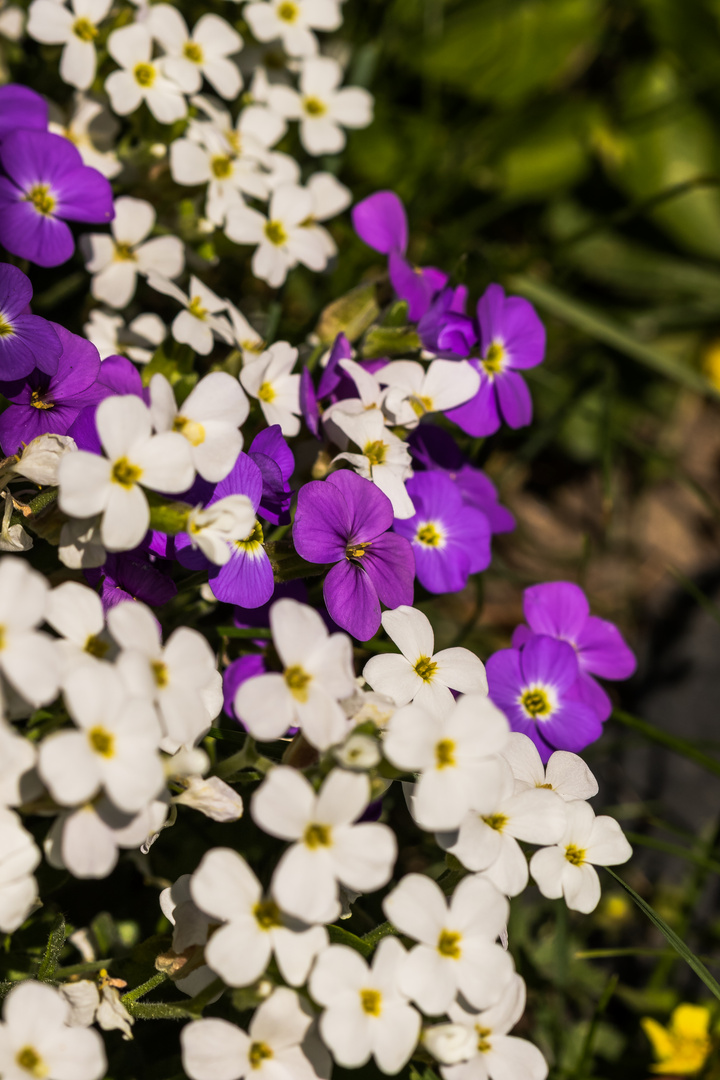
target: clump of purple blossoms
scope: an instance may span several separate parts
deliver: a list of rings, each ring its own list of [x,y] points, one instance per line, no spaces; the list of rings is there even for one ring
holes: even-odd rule
[[[53,375],[57,369],[62,346],[52,323],[29,312],[29,305],[33,295],[32,286],[27,276],[19,269],[10,264],[0,264],[0,380],[6,381],[21,379],[30,374],[36,367],[48,375]]]

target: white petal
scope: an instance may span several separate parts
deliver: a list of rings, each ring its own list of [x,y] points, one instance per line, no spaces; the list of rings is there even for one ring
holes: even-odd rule
[[[171,236],[165,236],[153,239],[139,247],[136,254],[138,268],[143,274],[153,271],[167,278],[177,277],[182,271],[184,266],[184,248],[182,242],[179,238]]]
[[[434,948],[448,917],[446,901],[439,887],[430,879],[414,872],[405,876],[398,885],[384,900],[382,906],[386,917],[403,933]]]
[[[118,243],[127,244],[133,247],[142,242],[151,231],[155,223],[156,215],[154,207],[146,201],[127,196],[116,199],[114,205],[115,217],[111,225],[113,235]]]
[[[251,803],[252,817],[262,829],[272,835],[288,840],[299,839],[303,834],[307,825],[313,820],[316,799],[312,787],[302,774],[291,768],[279,765],[270,771],[261,785],[253,795]]]
[[[244,1074],[243,1062],[247,1062],[250,1042],[246,1033],[226,1020],[215,1018],[205,1018],[190,1022],[182,1028],[180,1036],[182,1052],[183,1069],[192,1080],[235,1080]]]
[[[142,483],[153,490],[172,493],[186,491],[193,482],[195,473],[192,463],[189,445],[182,435],[176,432],[165,432],[155,436],[136,451],[137,464],[142,468]]]
[[[253,872],[243,858],[236,852],[226,848],[214,848],[206,853],[190,881],[190,893],[195,904],[208,915],[223,920],[228,920],[245,912],[250,912],[261,896],[261,887]]]
[[[433,656],[433,661],[439,665],[434,677],[452,689],[464,694],[474,693],[487,694],[488,684],[484,664],[469,650],[460,647],[442,650]]]

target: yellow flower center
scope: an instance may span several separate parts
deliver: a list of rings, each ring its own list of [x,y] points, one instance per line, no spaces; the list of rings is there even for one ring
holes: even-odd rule
[[[15,332],[10,322],[4,318],[2,314],[0,314],[0,338],[14,336]]]
[[[84,651],[97,658],[103,658],[109,650],[109,643],[103,640],[98,635],[89,635],[84,646]]]
[[[275,390],[271,383],[266,381],[261,384],[258,391],[258,399],[267,403],[271,403],[274,399],[276,395]]]
[[[46,402],[43,400],[39,391],[35,390],[31,394],[31,398],[30,405],[40,410],[46,410],[54,408],[54,402]]]
[[[409,398],[409,402],[415,413],[418,417],[421,417],[427,413],[433,411],[433,400],[427,396],[414,395]]]
[[[281,221],[273,220],[268,220],[264,227],[264,233],[268,241],[274,245],[281,246],[286,243],[289,237]]]
[[[492,829],[499,832],[502,832],[508,820],[507,816],[501,813],[487,815],[482,817],[482,820]]]
[[[571,844],[565,848],[565,857],[573,866],[582,866],[585,862],[586,853],[584,849],[581,849]]]
[[[81,41],[90,42],[94,40],[98,34],[97,28],[85,17],[80,17],[74,23],[72,27],[72,31]]]
[[[167,665],[161,661],[152,661],[150,665],[152,670],[154,680],[157,687],[161,689],[167,686],[169,681],[169,675]]]
[[[43,184],[38,184],[33,186],[25,197],[25,201],[31,202],[36,211],[45,216],[49,216],[54,208],[56,201],[49,193],[49,185]]]
[[[425,682],[430,683],[436,670],[438,665],[430,657],[424,656],[420,656],[414,667],[416,674]]]
[[[441,545],[443,540],[443,535],[431,521],[419,526],[414,540],[426,546],[435,548]]]
[[[201,424],[188,418],[178,415],[173,422],[173,430],[180,433],[194,446],[200,446],[205,440],[205,429]]]
[[[361,989],[360,994],[362,1009],[368,1015],[377,1017],[381,1014],[382,1002],[382,995],[378,990],[372,989]]]
[[[520,703],[530,717],[534,719],[539,716],[544,717],[551,713],[552,707],[546,691],[540,687],[533,687],[524,691],[520,699]]]
[[[41,1056],[31,1046],[26,1046],[17,1052],[15,1060],[18,1066],[28,1072],[30,1075],[38,1080],[48,1076],[49,1070]]]
[[[503,370],[505,358],[504,346],[494,341],[489,347],[484,358],[480,361],[486,374],[491,377]]]
[[[346,549],[346,558],[351,559],[351,558],[360,559],[366,554],[366,550],[370,547],[372,542],[368,541],[363,543],[352,545],[348,545]]]
[[[141,87],[147,88],[152,86],[156,77],[155,67],[149,63],[138,63],[133,70],[133,74],[136,81]]]
[[[461,947],[460,949],[461,934],[457,932],[443,929],[440,934],[438,939],[437,948],[438,952],[443,956],[458,960],[461,956]]]
[[[109,732],[101,726],[97,726],[88,731],[88,740],[94,752],[104,757],[109,758],[114,757],[114,746],[115,740],[113,734]]]
[[[6,645],[6,630],[4,626],[0,626],[0,650],[4,649]]]
[[[478,1051],[484,1053],[491,1049],[491,1043],[489,1042],[489,1038],[492,1034],[491,1029],[485,1028],[475,1024],[478,1037],[477,1046]]]
[[[330,847],[332,844],[332,831],[330,826],[314,823],[307,826],[303,838],[305,845],[310,849],[314,850],[320,847]]]
[[[212,158],[211,165],[211,170],[214,176],[218,179],[226,179],[232,174],[232,162],[230,157],[225,155],[220,155]]]
[[[202,64],[203,60],[203,52],[201,46],[191,41],[185,43],[183,49],[183,53],[186,58],[192,62],[198,64]]]
[[[278,18],[290,24],[294,23],[297,19],[299,15],[299,8],[297,4],[287,0],[278,6],[277,11]]]
[[[130,244],[126,243],[115,243],[114,259],[117,261],[137,261],[137,258]]]
[[[319,117],[323,115],[327,112],[327,107],[323,101],[314,96],[308,96],[303,99],[303,107],[307,115],[313,117]]]
[[[259,521],[256,520],[252,530],[244,540],[236,540],[235,543],[237,548],[252,554],[256,552],[262,547],[264,539],[263,529]]]
[[[375,440],[367,443],[363,449],[363,453],[368,459],[369,463],[373,466],[383,464],[386,458],[388,447],[382,440]]]
[[[285,682],[294,698],[303,704],[308,701],[308,692],[307,688],[313,677],[308,673],[299,665],[295,665],[286,669],[284,675]]]
[[[249,1053],[249,1060],[252,1069],[259,1069],[264,1061],[273,1057],[273,1051],[266,1043],[260,1042],[252,1042]]]
[[[436,767],[439,769],[456,766],[455,749],[455,742],[449,739],[445,739],[438,741],[435,747]]]
[[[138,466],[134,465],[125,457],[115,461],[111,474],[112,481],[119,484],[127,489],[132,488],[135,483],[137,483],[142,475],[142,471]]]
[[[189,313],[199,320],[204,321],[207,315],[207,309],[203,307],[201,299],[199,296],[191,297],[188,307]]]
[[[269,930],[275,927],[282,926],[282,919],[280,910],[273,900],[263,900],[258,903],[253,910],[254,916],[259,927],[264,930]]]

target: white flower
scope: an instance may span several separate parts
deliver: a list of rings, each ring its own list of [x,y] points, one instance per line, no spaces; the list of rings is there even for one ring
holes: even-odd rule
[[[300,92],[285,86],[272,86],[268,93],[268,102],[271,108],[289,119],[300,120],[300,140],[308,153],[315,155],[339,153],[344,147],[347,140],[343,128],[364,128],[372,121],[373,97],[368,91],[359,87],[338,88],[342,77],[342,70],[338,62],[329,57],[312,57],[303,63],[299,82]]]
[[[203,75],[217,91],[225,99],[235,99],[240,92],[242,81],[238,67],[227,57],[242,50],[243,42],[241,37],[226,20],[213,13],[207,13],[199,19],[190,36],[185,20],[177,9],[164,3],[151,6],[147,26],[168,55],[164,62],[164,71],[187,93],[195,93],[201,88]]]
[[[5,0],[0,3],[0,35],[11,41],[17,41],[22,37],[25,21],[25,14],[21,8],[11,4],[6,4]]]
[[[64,44],[59,71],[64,82],[82,90],[88,89],[95,78],[97,60],[94,42],[98,35],[97,25],[106,17],[111,6],[111,0],[71,0],[72,12],[55,0],[33,0],[28,13],[27,33],[40,42],[51,44]]]
[[[163,649],[159,625],[149,608],[139,602],[127,601],[113,607],[108,613],[108,626],[113,637],[123,650],[117,660],[116,665],[128,692],[135,697],[157,704],[164,733],[170,745],[163,743],[163,749],[176,749],[180,745],[194,743],[205,732],[220,709],[221,699],[217,701],[221,680],[212,651],[206,639],[197,630],[182,626],[173,631]]]
[[[491,811],[501,789],[504,762],[497,758],[507,740],[509,728],[506,718],[487,697],[474,694],[463,697],[442,714],[432,714],[413,704],[398,710],[390,720],[383,744],[386,758],[396,767],[420,773],[412,801],[412,814],[423,829],[448,830],[457,828],[470,808]]]
[[[297,360],[298,351],[286,342],[280,341],[273,344],[257,358],[245,364],[240,373],[240,380],[247,393],[258,400],[268,426],[279,424],[284,436],[289,437],[297,434],[300,429],[300,375],[291,372]]]
[[[395,516],[402,519],[412,517],[415,513],[415,508],[405,488],[405,481],[412,476],[411,456],[406,443],[387,429],[382,411],[375,409],[351,414],[338,409],[332,412],[332,422],[360,448],[360,453],[343,452],[337,455],[332,462],[347,460],[359,475],[372,481],[391,501]]]
[[[565,751],[555,751],[544,767],[534,741],[520,732],[512,732],[503,753],[514,774],[516,792],[536,788],[550,788],[565,800],[587,800],[597,794],[598,786],[596,779],[582,758],[575,754]]]
[[[149,506],[141,485],[162,492],[181,492],[189,488],[195,476],[188,441],[175,431],[153,436],[150,412],[141,399],[133,395],[121,395],[104,399],[96,409],[96,425],[100,441],[108,458],[82,451],[66,455],[60,460],[59,475],[59,508],[72,517],[87,518],[102,513],[101,533],[103,545],[110,551],[128,550],[138,545],[147,531],[150,520]]]
[[[317,223],[335,217],[352,203],[352,193],[330,173],[318,172],[310,176],[307,182],[307,188],[311,195],[313,203],[312,216],[304,222],[303,226],[313,232],[323,245],[328,260],[337,255],[337,246],[329,231]]]
[[[96,1020],[103,1030],[122,1030],[124,1039],[128,1040],[132,1038],[131,1028],[135,1021],[121,1002],[119,992],[105,971],[101,971],[96,982],[86,980],[58,985],[58,990],[70,1006],[70,1012],[67,1022],[71,1027],[88,1027]]]
[[[133,319],[126,328],[122,316],[112,315],[94,308],[90,313],[89,320],[83,327],[84,334],[97,348],[103,360],[112,355],[122,354],[139,363],[146,363],[151,360],[156,347],[165,339],[167,332],[165,325],[157,315],[150,313],[142,314]]]
[[[34,906],[37,896],[37,884],[32,873],[40,861],[41,857],[32,837],[22,826],[18,817],[13,811],[0,806],[0,929],[5,933],[12,933],[23,923]],[[0,1036],[0,1070],[3,1070],[1,1034]]]
[[[352,734],[343,745],[334,749],[334,756],[337,762],[346,769],[365,770],[373,768],[380,763],[382,755],[377,741],[369,736],[361,734]]]
[[[163,375],[155,373],[150,382],[150,407],[154,428],[159,432],[174,430],[180,433],[190,444],[193,463],[200,476],[214,483],[224,479],[232,469],[243,446],[243,438],[239,429],[249,414],[249,403],[238,381],[226,372],[217,371],[210,373],[200,380],[179,409],[171,385]],[[239,538],[247,536],[254,524],[254,513],[247,530]]]
[[[173,802],[191,807],[199,811],[214,821],[227,822],[239,820],[243,813],[243,804],[242,797],[216,775],[206,779],[195,776],[184,781],[185,787],[181,794],[175,796]]]
[[[199,548],[203,555],[216,565],[226,565],[232,554],[231,542],[245,540],[253,531],[257,520],[249,498],[243,495],[230,495],[203,509],[200,505],[189,512],[187,523],[187,534],[193,548]]]
[[[99,1080],[104,1076],[107,1064],[103,1043],[99,1034],[93,1029],[67,1026],[71,1007],[58,990],[46,984],[27,980],[12,988],[3,1005],[3,1019],[0,1025],[0,1074],[7,1080],[27,1080],[32,1077],[48,1080]]]
[[[416,427],[421,417],[431,412],[444,412],[460,405],[474,397],[480,386],[479,371],[465,360],[454,361],[438,359],[432,362],[426,371],[419,362],[408,360],[393,361],[378,372],[378,382],[389,387],[383,403],[394,423],[409,428]]]
[[[566,803],[567,823],[565,832],[557,846],[544,848],[534,854],[530,863],[530,873],[544,896],[553,899],[564,897],[569,909],[587,913],[594,911],[601,896],[600,881],[594,866],[618,865],[625,862],[632,856],[632,849],[616,820],[608,816],[596,817],[591,807],[584,801],[570,801]]]
[[[387,1074],[395,1074],[406,1064],[417,1044],[421,1023],[421,1016],[408,1002],[407,995],[399,986],[399,977],[407,954],[397,938],[387,937],[380,942],[373,958],[372,967],[353,949],[342,945],[332,945],[321,954],[313,969],[309,984],[310,995],[325,1009],[320,1019],[320,1033],[337,1063],[346,1068],[356,1068],[366,1064],[372,1055],[380,1070]]]
[[[505,766],[501,771],[502,780],[497,799],[491,810],[487,810],[487,802],[482,814],[472,809],[465,816],[456,832],[439,834],[437,838],[439,845],[450,852],[469,870],[480,871],[506,896],[517,896],[528,884],[528,868],[526,858],[517,840],[540,845],[553,844],[560,840],[566,828],[566,805],[560,797],[552,791],[536,788],[515,793],[513,776],[509,767]]]
[[[507,1034],[517,1023],[524,1012],[526,996],[525,985],[520,975],[515,975],[504,991],[500,1000],[489,1008],[477,1013],[468,1012],[456,1003],[447,1010],[453,1024],[430,1027],[424,1034],[423,1043],[442,1064],[440,1070],[443,1080],[539,1080],[544,1080],[548,1072],[547,1064],[540,1050],[528,1041]],[[454,1055],[447,1041],[446,1030],[451,1027],[465,1032],[466,1059],[462,1061]]]
[[[242,351],[244,363],[249,363],[260,356],[264,350],[264,343],[261,336],[248,321],[235,305],[227,300],[227,310],[231,321],[235,345]]]
[[[64,137],[73,143],[79,151],[85,165],[96,169],[109,180],[121,173],[123,167],[113,148],[115,139],[119,130],[118,123],[103,104],[79,92],[75,94],[72,116],[67,123],[52,121],[48,124],[48,130]]]
[[[348,719],[353,721],[355,726],[368,722],[374,724],[376,728],[382,730],[386,728],[389,721],[397,708],[393,700],[386,695],[362,690],[357,685],[351,696],[345,699],[341,703]]]
[[[12,470],[16,475],[22,476],[41,486],[57,486],[59,462],[63,455],[77,449],[74,439],[66,435],[44,434],[35,438],[28,444],[24,446],[17,462],[13,463]]]
[[[215,848],[206,853],[190,881],[190,894],[196,907],[212,919],[224,924],[214,931],[205,948],[205,962],[230,986],[245,986],[253,983],[264,973],[273,953],[284,980],[293,985],[303,985],[314,959],[328,943],[327,932],[323,926],[310,926],[285,917],[274,900],[263,898],[262,887],[245,860],[234,851],[224,848]]]
[[[189,186],[208,184],[205,208],[206,217],[211,224],[218,227],[223,225],[231,208],[244,205],[243,194],[265,200],[269,193],[269,187],[265,176],[261,170],[258,155],[246,152],[236,156],[226,144],[223,137],[217,137],[209,144],[203,145],[189,138],[176,139],[172,144],[170,151],[170,163],[171,173],[176,183]],[[261,156],[265,156],[261,147]]]
[[[0,560],[0,670],[11,686],[25,699],[36,708],[53,700],[58,692],[60,667],[54,643],[48,635],[35,629],[44,619],[49,588],[46,579],[24,561],[6,556]],[[0,685],[0,703],[4,695]]]
[[[363,678],[375,690],[390,697],[400,707],[412,701],[431,712],[447,710],[453,703],[451,689],[466,694],[474,693],[487,694],[487,679],[483,663],[469,650],[457,647],[434,652],[434,636],[432,627],[427,617],[417,609],[403,605],[391,611],[385,611],[382,616],[382,625],[388,635],[401,650],[401,655],[385,653],[372,657],[363,670]]]
[[[64,687],[65,702],[76,725],[76,730],[63,730],[50,735],[40,745],[38,767],[40,774],[56,801],[65,806],[74,806],[91,800],[102,787],[118,809],[130,813],[139,811],[158,795],[164,786],[165,778],[158,750],[161,734],[155,713],[149,703],[126,697],[119,677],[110,665],[83,665],[68,673]]]
[[[41,786],[34,772],[38,752],[34,743],[16,732],[14,728],[3,720],[0,724],[0,807],[19,805],[40,793]]]
[[[496,1002],[513,975],[512,957],[494,942],[508,921],[509,903],[491,883],[476,875],[466,877],[458,884],[449,906],[439,886],[430,878],[414,873],[405,876],[383,902],[383,911],[396,928],[419,942],[409,953],[400,976],[401,986],[428,1016],[447,1012],[459,991],[473,1008],[484,1008]]]
[[[205,1018],[187,1024],[181,1031],[183,1069],[192,1080],[237,1080],[249,1075],[259,1080],[317,1080],[317,1074],[301,1047],[313,1018],[302,1008],[296,992],[280,986],[260,1005],[249,1024],[249,1035],[225,1019]]]
[[[246,5],[244,14],[257,41],[268,42],[280,38],[284,49],[290,56],[297,57],[314,55],[317,51],[317,41],[311,29],[330,31],[338,28],[342,21],[338,0],[260,0]]]
[[[110,224],[112,234],[85,234],[80,241],[86,258],[86,268],[92,276],[91,294],[114,308],[124,308],[135,294],[137,274],[157,273],[166,278],[176,277],[182,272],[184,265],[184,251],[182,241],[174,236],[160,236],[143,243],[155,224],[156,216],[154,208],[146,201],[126,196],[114,201],[115,217]]]
[[[10,524],[14,508],[13,499],[9,492],[2,492],[1,496],[4,501],[4,506],[2,516],[2,522],[0,526],[0,552],[11,552],[26,551],[33,547],[33,540],[20,523]]]
[[[274,645],[284,669],[283,673],[269,673],[249,679],[240,686],[235,697],[234,708],[254,737],[264,741],[271,741],[280,737],[292,726],[299,726],[309,743],[322,750],[342,741],[349,728],[344,711],[338,702],[353,691],[352,648],[350,637],[342,633],[330,634],[317,611],[290,598],[283,598],[272,605],[269,616]]]
[[[275,189],[272,195],[267,219],[258,211],[244,205],[231,207],[227,214],[225,232],[229,239],[238,244],[258,245],[252,257],[252,273],[274,287],[280,286],[285,280],[288,271],[299,262],[316,272],[325,268],[327,257],[323,242],[303,224],[312,214],[312,197],[308,191],[294,184],[285,184]]]
[[[285,912],[308,921],[327,921],[336,916],[338,883],[360,892],[374,891],[389,882],[397,852],[395,836],[387,826],[374,823],[354,824],[370,802],[370,783],[364,774],[335,769],[327,776],[317,795],[304,775],[291,768],[280,766],[272,769],[253,796],[251,806],[252,817],[265,832],[294,843],[284,853],[273,875],[271,890],[274,899]]]
[[[111,873],[117,863],[119,848],[138,849],[148,837],[154,835],[162,828],[167,816],[167,802],[160,799],[153,800],[136,814],[120,811],[108,798],[103,797],[91,803],[87,802],[71,812],[60,814],[53,824],[44,844],[45,856],[52,867],[69,870],[78,879],[102,879]]]
[[[213,350],[214,336],[227,343],[232,343],[232,332],[229,324],[224,317],[217,314],[225,309],[227,304],[194,275],[190,279],[190,293],[187,297],[180,288],[172,282],[151,271],[148,275],[148,284],[158,291],[172,297],[180,303],[185,309],[176,316],[171,327],[172,334],[176,341],[190,345],[194,350],[202,355],[207,355]]]
[[[109,96],[113,112],[123,116],[135,111],[144,99],[153,115],[160,123],[170,124],[187,116],[187,103],[179,85],[166,75],[163,60],[152,60],[152,38],[146,25],[137,22],[113,31],[108,38],[107,47],[110,54],[122,70],[112,72],[105,81],[105,89]]]
[[[99,596],[93,589],[74,581],[65,581],[51,591],[47,601],[46,620],[62,637],[55,647],[62,658],[65,671],[71,671],[82,663],[92,663],[108,656],[113,646],[105,630],[105,618],[102,603]]]

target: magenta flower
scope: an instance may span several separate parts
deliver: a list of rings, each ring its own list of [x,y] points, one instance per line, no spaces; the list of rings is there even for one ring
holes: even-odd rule
[[[62,348],[59,338],[50,322],[29,312],[29,304],[33,294],[32,286],[28,278],[22,271],[10,264],[0,264],[0,380],[7,381],[23,378],[31,373],[35,367],[48,374],[52,374],[56,371]]]
[[[100,586],[100,596],[105,612],[123,601],[141,601],[152,607],[162,606],[177,594],[177,586],[146,554],[144,550],[138,549],[134,552],[114,554],[109,553],[102,567],[85,571],[86,580],[96,590]]]
[[[48,122],[48,106],[45,100],[39,94],[27,87],[19,84],[8,84],[0,87],[0,138],[16,128],[26,128],[46,130]]]
[[[428,310],[436,293],[446,285],[448,278],[446,274],[434,267],[415,268],[405,258],[408,242],[408,222],[403,203],[393,191],[379,191],[354,206],[352,212],[353,225],[357,234],[369,246],[388,256],[388,270],[391,283],[398,297],[408,302],[408,319],[415,321],[421,318]]]
[[[477,304],[478,325],[460,314],[446,316],[445,327],[438,334],[438,348],[469,359],[477,368],[481,377],[480,389],[474,398],[445,414],[465,432],[475,437],[491,435],[500,428],[501,416],[512,429],[526,426],[532,420],[532,402],[528,388],[519,371],[533,367],[543,362],[545,347],[545,330],[532,305],[521,297],[506,297],[502,286],[491,285]],[[471,351],[479,344],[480,358],[472,356]]]
[[[530,638],[522,650],[513,648],[501,650],[490,657],[486,664],[490,698],[505,714],[512,729],[525,734],[533,740],[544,763],[556,749],[578,753],[602,734],[602,722],[594,709],[580,698],[578,683],[579,669],[577,658],[571,645],[542,634]]]
[[[0,162],[5,175],[0,176],[0,234],[4,247],[13,254],[47,267],[60,265],[71,257],[75,247],[73,235],[66,221],[106,223],[113,219],[114,213],[111,184],[98,171],[83,164],[79,151],[65,138],[48,132],[28,129],[11,131],[0,140]]]
[[[608,696],[592,676],[615,681],[629,678],[636,670],[636,659],[615,625],[605,620],[591,615],[587,598],[580,587],[571,582],[552,582],[531,587],[525,590],[523,602],[524,612],[529,626],[520,625],[513,634],[513,646],[520,647],[532,640],[533,635],[546,635],[569,643],[575,651],[579,668],[578,692],[581,699],[594,709],[602,721],[606,720],[612,711],[612,704]]]
[[[325,481],[310,482],[299,490],[293,534],[296,550],[306,560],[313,563],[334,564],[325,579],[323,591],[328,612],[336,624],[360,640],[368,640],[378,631],[381,617],[381,603],[390,608],[412,604],[414,567],[412,548],[405,538],[389,531],[393,521],[393,510],[389,499],[370,481],[348,470],[332,473]]]
[[[65,435],[84,407],[95,405],[108,393],[97,381],[101,366],[98,351],[92,343],[70,332],[58,324],[50,323],[63,349],[53,375],[37,369],[24,379],[11,382],[0,382],[0,391],[11,403],[0,417],[0,442],[6,455],[18,453],[22,446],[41,434],[51,433]]]
[[[416,516],[406,519],[395,519],[394,530],[411,542],[415,558],[416,575],[421,584],[431,593],[456,592],[464,588],[470,575],[486,569],[491,560],[490,540],[491,532],[488,519],[484,513],[465,503],[457,486],[449,476],[438,470],[415,473],[405,486],[416,509]]]
[[[262,476],[263,492],[257,511],[265,519],[276,525],[289,523],[290,519],[289,512],[292,496],[289,480],[294,470],[294,456],[283,435],[279,425],[274,425],[264,429],[256,436],[248,449],[248,455],[260,470]]]

